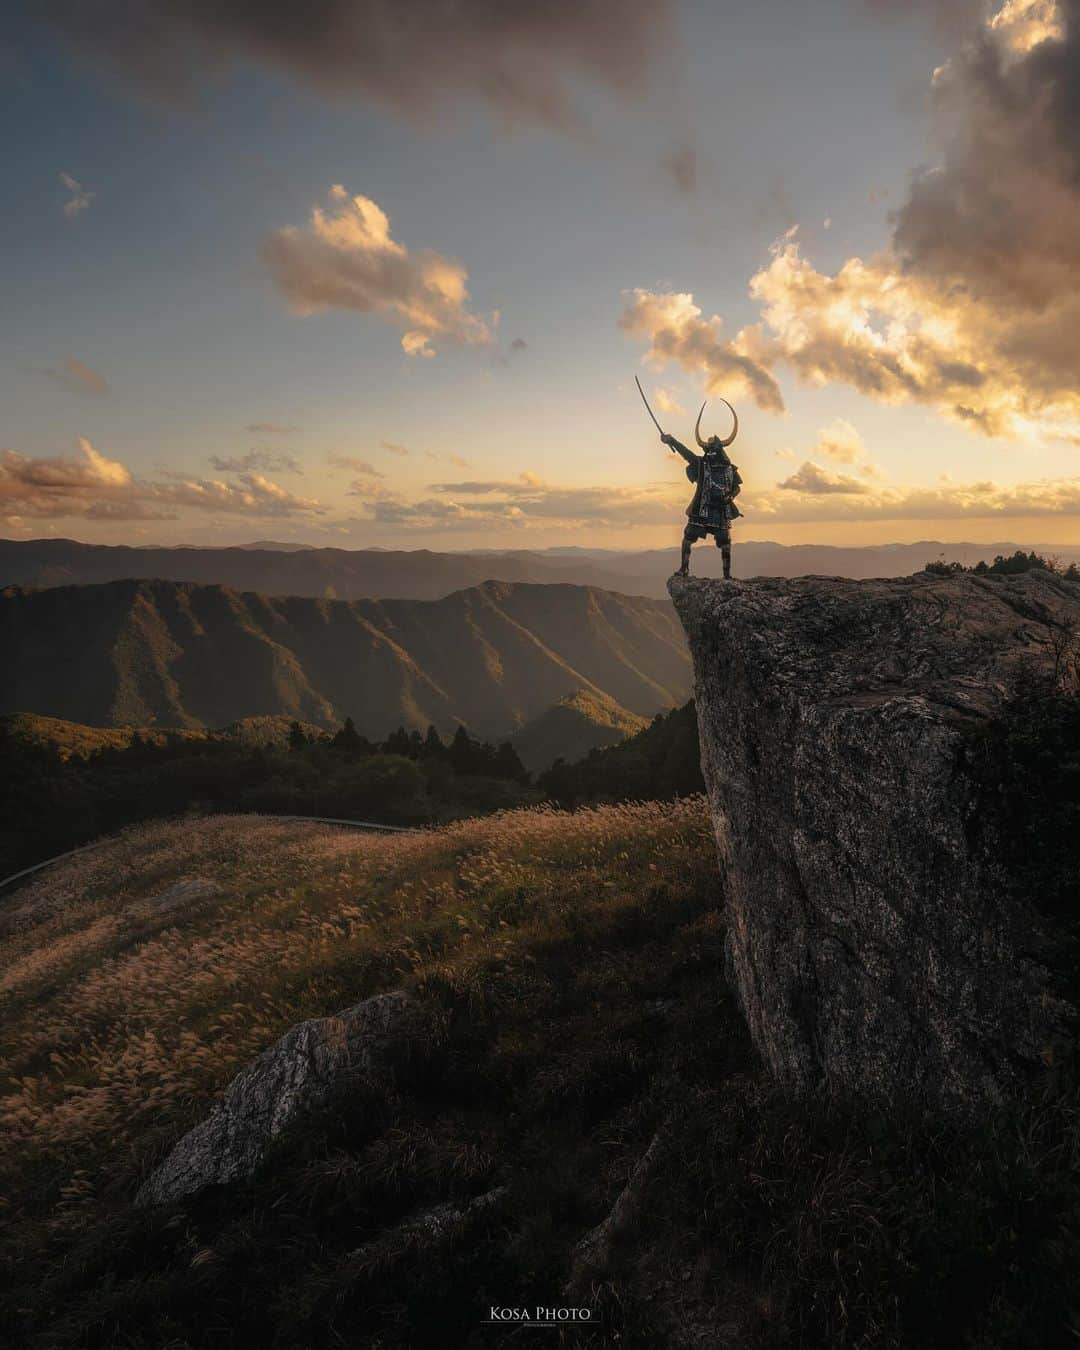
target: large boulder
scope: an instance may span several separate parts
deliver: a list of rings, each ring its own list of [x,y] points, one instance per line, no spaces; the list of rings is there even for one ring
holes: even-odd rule
[[[144,1205],[174,1202],[212,1185],[227,1183],[252,1175],[272,1140],[300,1118],[330,1108],[358,1091],[378,1090],[386,1084],[409,1004],[405,992],[397,991],[375,996],[335,1015],[297,1024],[233,1078],[206,1119],[183,1136],[139,1190],[135,1202]]]
[[[753,1038],[774,1074],[796,1092],[821,1084],[852,1094],[890,1099],[902,1094],[947,1109],[969,1110],[1004,1097],[1044,1062],[1056,1038],[1070,1034],[1075,1010],[1057,995],[1050,972],[1032,955],[1033,907],[1017,902],[992,831],[982,828],[986,804],[968,752],[971,732],[1000,717],[1020,662],[1046,667],[1059,660],[1070,624],[1080,619],[1080,587],[1039,569],[1017,577],[929,576],[861,582],[825,577],[724,582],[673,577],[668,587],[691,644],[702,757],[730,919],[729,960]]]

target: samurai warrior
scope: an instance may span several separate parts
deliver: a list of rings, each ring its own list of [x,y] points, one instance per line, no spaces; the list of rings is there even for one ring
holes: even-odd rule
[[[696,455],[672,435],[661,432],[661,441],[685,459],[687,478],[696,485],[694,496],[686,512],[687,522],[683,535],[679,575],[688,576],[691,547],[694,542],[712,535],[722,554],[724,579],[731,577],[731,522],[743,514],[733,502],[741,489],[742,480],[737,467],[728,457],[727,448],[734,440],[738,430],[738,416],[727,400],[723,400],[732,412],[734,423],[730,436],[725,440],[713,435],[706,441],[701,439],[700,424],[705,404],[699,412],[694,436],[704,454]]]

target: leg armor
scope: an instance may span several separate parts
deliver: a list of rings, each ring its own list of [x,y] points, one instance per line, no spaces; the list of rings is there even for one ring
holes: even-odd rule
[[[716,530],[715,541],[722,554],[723,574],[724,579],[731,579],[731,536],[730,528]]]
[[[685,528],[682,541],[681,560],[679,575],[688,576],[691,548],[693,541],[705,538],[706,531],[699,527],[688,523]]]

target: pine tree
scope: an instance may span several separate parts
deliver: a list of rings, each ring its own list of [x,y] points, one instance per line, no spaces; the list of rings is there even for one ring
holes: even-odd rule
[[[413,752],[409,735],[403,726],[400,726],[388,736],[382,747],[384,753],[406,757],[411,757]]]
[[[451,742],[449,753],[450,762],[456,773],[467,774],[474,772],[475,764],[475,745],[460,722]]]
[[[493,768],[495,776],[524,784],[529,781],[529,775],[512,744],[508,741],[504,741],[497,747]]]
[[[351,717],[346,717],[344,724],[332,739],[331,744],[332,748],[349,753],[356,754],[365,753],[368,744],[359,734]]]

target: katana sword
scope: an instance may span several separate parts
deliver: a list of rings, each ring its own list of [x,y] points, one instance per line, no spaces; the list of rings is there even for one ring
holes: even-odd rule
[[[654,415],[649,405],[640,382],[639,378],[635,375],[635,381],[647,412],[662,437],[666,435]]]

